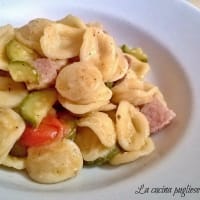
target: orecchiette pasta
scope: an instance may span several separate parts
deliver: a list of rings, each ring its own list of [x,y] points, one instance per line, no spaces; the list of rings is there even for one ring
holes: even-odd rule
[[[63,139],[62,141],[56,141],[48,145],[29,148],[28,153],[28,155],[26,163],[26,168],[28,173],[32,179],[38,182],[43,183],[54,183],[66,180],[74,176],[79,172],[83,165],[83,161],[81,153],[79,149],[76,144],[72,141],[67,139]]]
[[[79,53],[82,42],[84,30],[79,28],[75,28],[67,25],[55,23],[49,25],[44,28],[44,33],[40,40],[41,47],[44,54],[46,56],[53,59],[62,59],[71,58],[77,56]]]
[[[11,149],[15,143],[23,133],[23,132],[25,128],[25,124],[23,120],[20,116],[20,115],[16,113],[16,112],[9,108],[0,108],[0,128],[1,132],[0,137],[0,164],[3,162],[8,155]]]
[[[80,50],[80,60],[83,61],[89,61],[93,62],[95,66],[99,69],[103,76],[103,80],[106,82],[113,81],[115,81],[119,79],[124,76],[128,68],[128,65],[126,59],[121,55],[122,53],[117,48],[114,39],[103,31],[102,29],[95,27],[90,27],[86,29],[83,39],[83,43]]]
[[[100,101],[92,103],[86,104],[75,104],[72,102],[71,102],[65,98],[61,97],[63,96],[58,96],[58,100],[62,106],[71,112],[77,115],[87,114],[87,113],[95,111],[105,111],[103,112],[110,111],[116,109],[116,105],[113,104],[108,101]]]
[[[14,38],[14,28],[10,25],[6,25],[1,27],[0,28],[0,70],[5,70],[7,71],[8,60],[6,54],[6,50],[5,48],[8,42]]]
[[[98,111],[104,111],[104,112],[113,110],[117,108],[118,107],[114,104],[110,103],[105,105],[104,105],[99,108],[98,107]]]
[[[144,82],[143,81],[138,79],[135,73],[130,69],[129,69],[127,74],[125,78],[119,83],[115,85],[112,89],[113,94],[111,102],[118,103],[122,100],[126,100],[136,106],[141,105],[148,103],[152,100],[155,95],[159,93],[159,89],[155,86],[152,85],[152,84]]]
[[[71,15],[68,15],[62,19],[56,22],[61,23],[65,25],[72,26],[72,27],[85,29],[86,27],[85,23],[79,18],[75,16]]]
[[[103,29],[103,24],[102,24],[98,22],[91,22],[87,24],[87,27],[94,27],[98,28]]]
[[[144,145],[146,138],[150,135],[150,131],[148,122],[146,118],[141,112],[128,102],[126,101],[121,101],[117,109],[116,114],[116,123],[117,139],[120,146],[126,151],[131,151],[138,150]]]
[[[21,83],[14,82],[11,78],[7,77],[1,77],[0,75],[0,98],[1,96],[0,107],[6,108],[4,107],[12,108],[18,106],[28,93],[26,89],[25,90],[25,86]]]
[[[108,87],[107,88],[103,82],[101,74],[98,69],[94,68],[90,62],[78,62],[73,64],[69,65],[62,69],[58,75],[56,82],[56,87],[58,91],[61,95],[62,96],[78,104],[86,104],[95,102],[100,101],[106,101],[110,99],[112,95],[111,91]]]
[[[61,97],[63,96],[58,96],[58,99],[61,105],[68,110],[73,113],[79,115],[84,114],[97,110],[102,110],[100,109],[104,106],[107,106],[109,103],[109,101],[100,101],[87,104],[83,105],[85,104],[76,104],[70,101],[65,98]]]
[[[137,76],[139,79],[143,79],[150,69],[150,68],[149,64],[141,61],[135,57],[129,54],[125,53],[124,55],[127,59],[129,64],[129,68],[134,71]]]
[[[102,76],[98,69],[92,66],[93,64],[90,62],[77,62],[64,67],[60,72],[56,80],[56,88],[62,97],[59,98],[59,100],[64,107],[68,109],[72,112],[78,114],[82,114],[86,112],[92,111],[94,109],[96,110],[102,106],[108,104],[112,94],[111,90],[107,87],[105,85],[102,79]]]
[[[15,35],[18,41],[32,49],[33,49],[39,53],[39,54],[43,55],[43,53],[41,49],[40,43],[40,39],[43,34],[45,27],[55,22],[52,21],[47,19],[40,18],[30,21],[29,23],[22,27],[15,29]]]
[[[113,72],[115,73],[113,74],[111,79],[109,81],[113,82],[118,80],[124,77],[127,72],[128,68],[128,63],[123,54],[121,50],[121,49],[118,48],[117,50],[117,54],[116,59],[114,66],[116,66],[113,68],[117,69]]]
[[[3,165],[7,167],[13,168],[18,170],[22,170],[26,168],[25,167],[26,158],[16,157],[8,155],[3,161],[2,164]]]
[[[79,129],[78,127],[77,135],[75,139],[75,141],[79,147],[81,152],[83,156],[84,161],[90,162],[92,161],[96,161],[97,159],[106,157],[108,154],[112,149],[112,147],[107,147],[101,143],[101,142],[98,137],[90,128],[84,127],[80,127]]]
[[[112,147],[116,142],[116,134],[113,122],[112,121],[106,113],[100,112],[93,112],[82,118],[79,121],[78,119],[77,125],[80,127],[86,127],[91,129],[97,136],[103,145],[107,147]]]
[[[127,163],[132,162],[136,160],[141,157],[149,155],[155,148],[154,144],[151,138],[147,138],[144,145],[141,148],[141,149],[135,151],[125,152],[120,153],[115,156],[111,159],[109,163],[112,165],[118,165]]]

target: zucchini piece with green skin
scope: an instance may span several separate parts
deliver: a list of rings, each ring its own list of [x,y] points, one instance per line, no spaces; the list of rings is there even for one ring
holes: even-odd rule
[[[68,133],[67,138],[68,139],[69,139],[73,141],[75,140],[76,136],[76,127],[75,127]]]
[[[32,126],[37,127],[50,110],[57,99],[57,94],[55,90],[53,89],[44,89],[46,90],[35,91],[30,93],[23,101],[20,105],[18,110],[21,115],[26,121],[32,125]]]
[[[9,60],[14,61],[21,61],[30,62],[36,59],[37,57],[38,59],[38,55],[31,49],[22,44],[16,40],[11,40],[6,46],[6,50],[7,58],[8,56]]]
[[[127,53],[134,56],[135,57],[139,60],[143,62],[148,62],[148,57],[143,51],[141,48],[130,48],[126,45],[122,45],[122,46],[121,48],[124,53]]]
[[[75,118],[71,116],[71,115],[66,112],[61,112],[59,113],[58,114],[58,119],[60,120],[64,127],[64,134],[66,138],[74,141],[74,140],[76,136],[76,130],[77,126],[75,120]]]
[[[75,137],[75,142],[79,147],[81,151],[84,161],[85,165],[96,166],[105,164],[107,162],[113,158],[119,151],[119,150],[115,145],[109,148],[104,146],[100,141],[96,135],[91,129],[84,127],[78,127],[77,132],[76,139]]]
[[[7,65],[10,74],[13,80],[17,82],[36,83],[38,82],[38,74],[35,68],[29,64],[25,62],[21,61],[12,61],[14,62],[10,62],[8,66]]]

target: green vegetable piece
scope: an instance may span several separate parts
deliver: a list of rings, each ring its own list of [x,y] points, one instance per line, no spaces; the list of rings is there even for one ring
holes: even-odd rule
[[[110,90],[113,86],[113,82],[106,82],[105,84]]]
[[[11,40],[6,46],[6,50],[7,56],[11,61],[21,61],[30,62],[36,59],[38,56],[33,50],[29,48],[15,40]]]
[[[57,94],[55,90],[53,89],[44,89],[46,90],[35,91],[30,93],[23,101],[19,107],[19,111],[22,117],[29,123],[33,126],[36,127],[39,125],[42,120],[47,114],[52,107],[55,102],[56,102],[57,98]]]
[[[75,120],[75,118],[70,115],[70,114],[65,111],[66,112],[61,112],[57,114],[58,118],[64,126],[64,135],[66,135],[66,138],[72,140],[74,140],[76,136],[76,132],[77,126]]]
[[[10,62],[8,66],[7,65],[10,74],[13,80],[17,82],[22,82],[33,83],[37,83],[38,81],[38,74],[35,68],[29,64],[25,62],[21,61],[12,61],[14,62]]]
[[[139,60],[143,62],[148,62],[148,57],[143,51],[141,48],[130,48],[126,45],[122,45],[122,46],[121,48],[124,53],[127,53],[134,56],[135,57]]]
[[[84,161],[85,166],[86,165],[93,166],[97,166],[102,165],[108,162],[109,161],[116,155],[120,152],[120,150],[117,146],[113,146],[115,147],[111,148],[107,155],[103,157],[101,157],[93,161]]]
[[[68,139],[69,139],[73,141],[75,140],[76,134],[76,127],[75,127],[68,133],[67,138]]]

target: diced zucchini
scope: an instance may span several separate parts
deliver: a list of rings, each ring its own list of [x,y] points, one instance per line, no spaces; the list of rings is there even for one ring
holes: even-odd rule
[[[59,113],[58,114],[58,118],[62,123],[64,127],[64,134],[67,139],[69,139],[74,140],[76,136],[76,130],[77,124],[76,126],[75,118],[71,116],[71,115],[66,112],[61,112]]]
[[[33,50],[27,47],[19,42],[15,40],[11,40],[6,46],[6,51],[8,58],[12,61],[21,61],[30,62],[36,59],[38,56]]]
[[[13,80],[17,82],[36,83],[38,82],[38,74],[35,68],[29,64],[25,62],[21,61],[12,61],[14,62],[10,62],[8,66],[8,69]]]
[[[9,77],[4,77],[0,76],[0,107],[7,108],[13,108],[17,106],[21,103],[28,93],[23,83],[19,83],[15,82]]]
[[[130,48],[126,45],[122,45],[122,46],[121,48],[124,53],[127,53],[134,56],[135,57],[139,60],[143,62],[148,62],[148,57],[143,51],[141,48]]]
[[[67,139],[69,139],[73,141],[75,140],[76,136],[76,127],[70,131],[67,136]]]
[[[55,102],[56,102],[57,98],[57,94],[55,90],[51,89],[47,89],[45,90],[35,91],[29,94],[23,101],[19,107],[19,111],[23,118],[29,123],[33,126],[38,126],[42,120],[47,114],[52,107]]]
[[[93,133],[91,129],[83,127],[79,127],[77,133],[75,140],[75,141],[79,147],[83,156],[84,162],[87,165],[91,165],[95,166],[97,165],[101,165],[107,162],[115,156],[119,151],[119,150],[115,145],[109,148],[104,146],[100,141],[96,135],[97,134]]]

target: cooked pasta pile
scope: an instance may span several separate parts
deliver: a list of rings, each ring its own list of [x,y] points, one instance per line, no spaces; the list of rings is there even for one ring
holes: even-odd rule
[[[158,87],[143,80],[150,69],[146,54],[139,48],[130,48],[125,45],[119,47],[113,37],[106,32],[101,24],[95,23],[85,23],[80,19],[72,15],[68,16],[58,21],[52,21],[48,19],[35,19],[19,28],[15,28],[10,25],[0,26],[0,159],[0,164],[18,170],[25,170],[31,179],[40,183],[56,183],[70,178],[76,175],[85,165],[96,166],[105,164],[118,165],[131,162],[141,157],[149,155],[155,148],[153,141],[150,134],[158,131],[171,122],[175,115],[168,107],[163,96]]]

